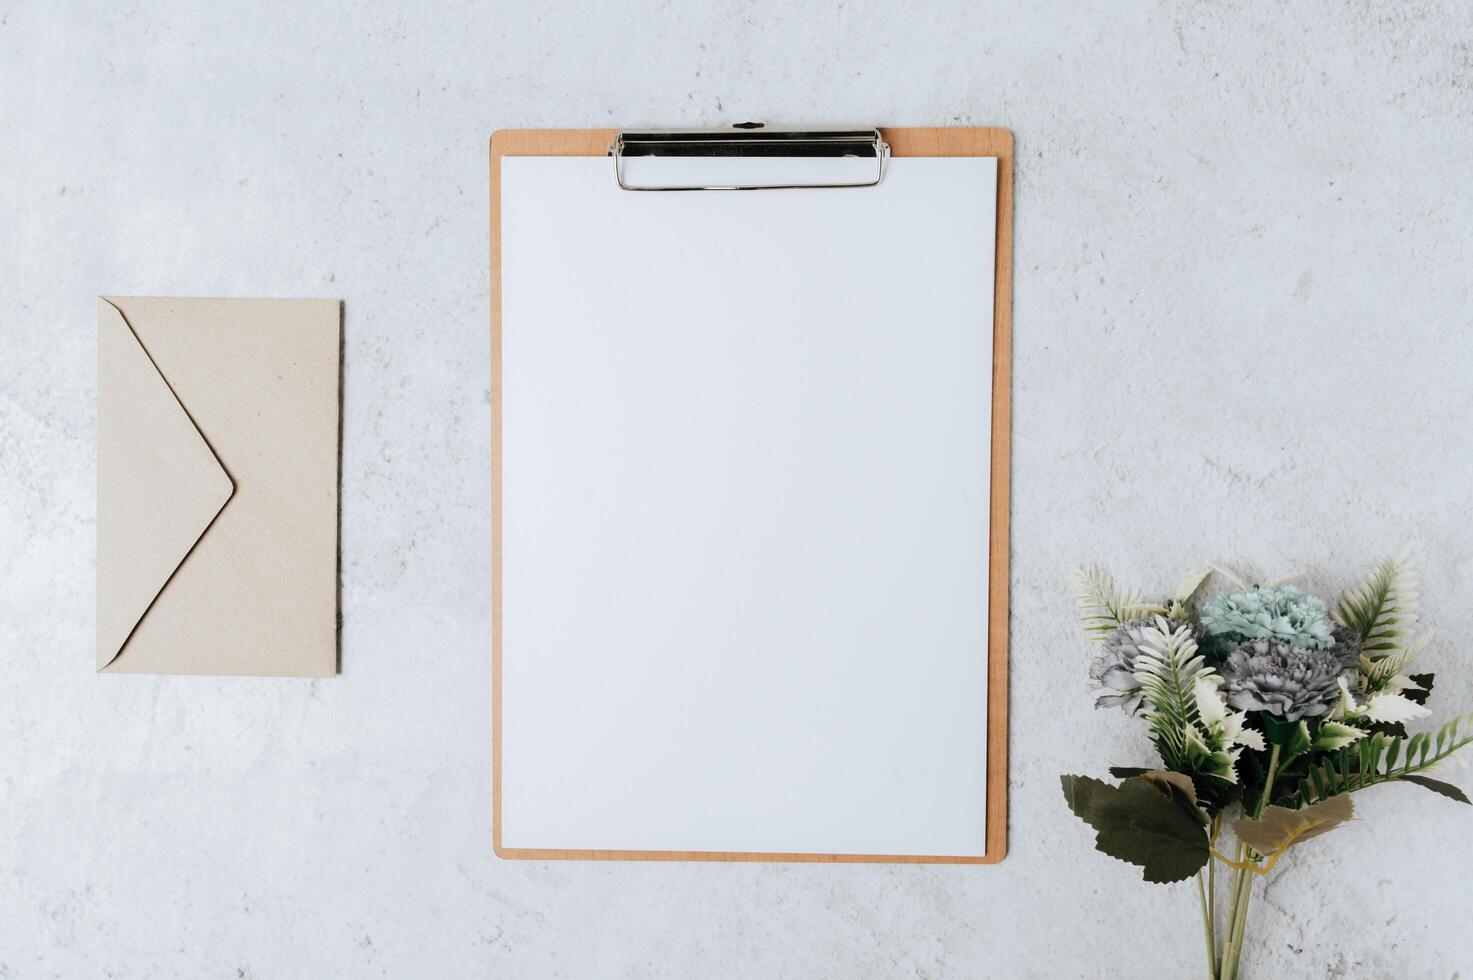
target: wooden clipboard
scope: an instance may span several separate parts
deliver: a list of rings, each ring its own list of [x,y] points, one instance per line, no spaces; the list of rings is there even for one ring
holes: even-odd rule
[[[996,157],[997,181],[994,303],[988,637],[986,847],[983,855],[940,856],[655,850],[596,850],[502,847],[502,722],[503,645],[502,626],[503,579],[502,558],[502,294],[501,191],[502,159],[509,156],[607,156],[619,130],[501,130],[490,137],[490,227],[492,478],[493,848],[498,857],[509,859],[776,862],[991,864],[1003,859],[1007,849],[1008,658],[1012,248],[1013,214],[1012,184],[1013,138],[1007,129],[976,127],[880,128],[894,157]]]

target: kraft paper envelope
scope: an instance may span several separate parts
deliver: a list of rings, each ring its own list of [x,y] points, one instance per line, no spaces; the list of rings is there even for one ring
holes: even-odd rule
[[[99,300],[97,535],[98,552],[97,667],[104,672],[302,676],[330,676],[336,673],[339,380],[341,305],[338,301],[104,298]]]

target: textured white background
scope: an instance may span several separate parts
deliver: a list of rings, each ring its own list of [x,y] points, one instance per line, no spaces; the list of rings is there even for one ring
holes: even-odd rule
[[[1148,758],[1118,715],[1090,712],[1066,594],[1071,564],[1101,558],[1130,580],[1164,589],[1205,558],[1334,587],[1380,552],[1411,545],[1422,560],[1441,705],[1473,705],[1473,437],[1473,195],[1473,13],[1466,3],[1336,4],[875,4],[652,3],[96,4],[10,0],[0,13],[0,977],[1173,977],[1201,972],[1196,900],[1189,887],[1148,887],[1091,849],[1090,834],[1064,810],[1056,775]],[[996,868],[500,863],[490,853],[486,135],[495,127],[728,123],[753,117],[778,123],[1005,124],[1017,133],[1011,856]],[[342,545],[343,675],[321,682],[93,676],[94,297],[98,292],[341,297],[347,302]],[[1469,971],[1473,811],[1408,786],[1358,796],[1364,818],[1291,859],[1255,905],[1249,968],[1255,977],[1452,977]]]

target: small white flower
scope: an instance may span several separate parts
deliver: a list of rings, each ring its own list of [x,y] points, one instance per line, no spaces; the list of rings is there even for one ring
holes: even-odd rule
[[[1198,678],[1194,685],[1194,694],[1198,713],[1204,723],[1209,729],[1220,725],[1227,716],[1226,703],[1218,693],[1218,687],[1221,683],[1221,678],[1214,674]]]
[[[1364,737],[1366,733],[1361,729],[1335,721],[1326,721],[1320,726],[1312,745],[1316,749],[1334,750],[1350,744]]]
[[[1375,722],[1394,724],[1429,716],[1431,711],[1398,693],[1381,693],[1373,695],[1363,704],[1358,704],[1350,690],[1346,678],[1339,679],[1340,698],[1328,717],[1336,720],[1362,718]],[[1419,685],[1404,678],[1405,683],[1396,690],[1421,689]]]
[[[1393,676],[1385,682],[1385,689],[1393,693],[1398,693],[1408,690],[1425,690],[1422,686],[1403,674],[1398,674]]]
[[[1356,701],[1350,690],[1347,679],[1343,675],[1338,681],[1340,696],[1337,702],[1332,708],[1328,715],[1329,719],[1339,719],[1357,716],[1363,709]]]
[[[1393,724],[1426,717],[1431,714],[1430,710],[1411,701],[1401,694],[1377,694],[1370,698],[1365,707],[1365,714],[1371,721],[1389,723]]]
[[[1198,713],[1205,731],[1201,732],[1189,725],[1187,731],[1187,746],[1202,758],[1211,760],[1215,767],[1213,774],[1233,783],[1237,783],[1236,762],[1245,746],[1259,750],[1266,748],[1262,734],[1245,726],[1246,712],[1230,712],[1218,689],[1223,680],[1215,674],[1197,678],[1194,684],[1194,696]]]
[[[1263,735],[1256,730],[1243,727],[1247,712],[1238,712],[1229,716],[1224,722],[1223,732],[1225,737],[1230,744],[1242,745],[1260,751],[1267,750]]]

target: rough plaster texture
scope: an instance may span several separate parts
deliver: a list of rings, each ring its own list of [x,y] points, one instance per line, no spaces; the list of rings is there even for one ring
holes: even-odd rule
[[[1147,760],[1135,732],[1116,715],[1090,712],[1065,580],[1072,563],[1101,558],[1132,581],[1165,588],[1206,558],[1268,573],[1302,569],[1320,587],[1405,544],[1422,559],[1441,705],[1473,705],[1473,447],[1473,196],[1473,9],[1465,3],[1340,4],[726,3],[81,3],[9,0],[0,14],[0,977],[1175,977],[1200,973],[1197,913],[1189,887],[1148,887],[1102,856],[1062,805],[1056,774]],[[1008,125],[1017,133],[1011,857],[995,868],[503,863],[490,854],[486,134],[498,127],[725,123],[744,120]],[[94,298],[102,293],[342,297],[347,306],[342,538],[342,676],[321,682],[93,675]],[[1254,977],[1467,977],[1473,812],[1407,786],[1362,795],[1363,819],[1290,860],[1254,907]]]

